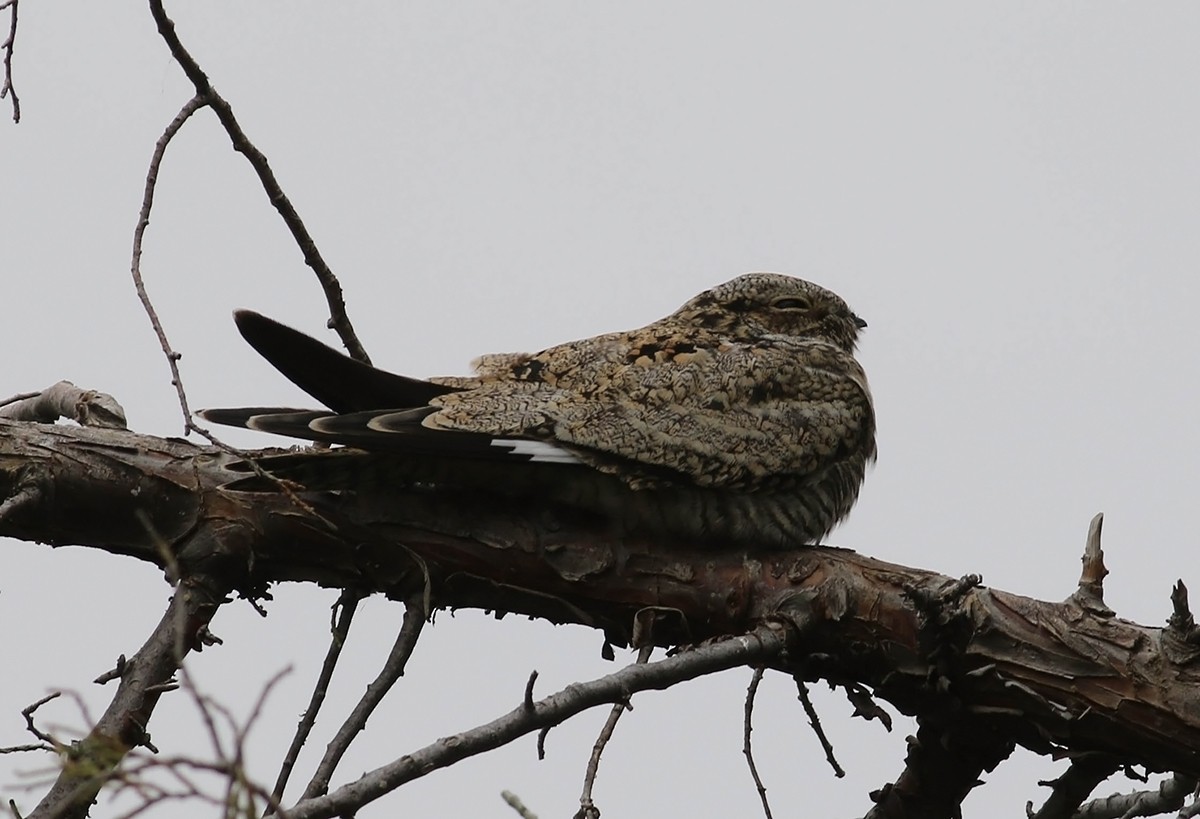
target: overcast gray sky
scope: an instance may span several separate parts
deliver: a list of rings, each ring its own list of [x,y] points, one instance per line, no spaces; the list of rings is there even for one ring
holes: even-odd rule
[[[377,364],[418,376],[461,372],[479,352],[529,349],[655,320],[703,289],[749,270],[770,269],[810,278],[839,292],[870,324],[860,350],[878,405],[880,459],[851,518],[830,541],[885,559],[955,575],[979,571],[990,586],[1054,600],[1073,591],[1089,517],[1106,511],[1107,600],[1124,618],[1161,625],[1176,577],[1197,584],[1193,507],[1200,476],[1200,436],[1196,429],[1200,227],[1200,5],[1193,3],[411,3],[222,2],[172,4],[179,32],[271,163],[345,288],[350,313]],[[14,73],[25,119],[0,125],[0,259],[4,396],[64,379],[115,394],[140,432],[175,436],[183,427],[165,363],[128,279],[131,236],[152,144],[191,92],[140,4],[73,2],[22,5]],[[326,315],[319,290],[246,164],[206,111],[194,118],[168,151],[143,261],[148,287],[177,350],[193,407],[302,402],[302,397],[240,343],[228,313],[249,306],[320,335]],[[28,741],[18,710],[53,688],[76,689],[97,714],[112,693],[87,682],[138,647],[160,616],[170,591],[155,569],[99,552],[0,542],[0,746]],[[542,692],[611,671],[593,631],[443,611],[420,643],[408,673],[343,767],[343,779],[514,707],[533,668]],[[606,816],[756,815],[760,809],[740,753],[745,670],[635,698],[606,755],[594,796]],[[203,688],[243,714],[262,682],[291,665],[251,742],[251,773],[270,784],[321,659],[334,590],[284,586],[262,620],[244,603],[226,606],[212,626],[226,643],[188,660]],[[821,691],[816,702],[848,777],[834,780],[785,677],[765,681],[757,711],[757,758],[778,815],[850,817],[868,809],[868,794],[901,771],[906,721],[892,733],[848,718],[850,705]],[[543,817],[573,814],[587,757],[604,715],[598,710],[553,731],[538,763],[533,738],[420,780],[361,816],[514,816],[497,794],[510,788]],[[402,610],[375,599],[359,620],[297,785],[390,647]],[[1014,817],[1063,766],[1020,751],[965,803],[967,817]],[[163,753],[198,752],[196,717],[182,696],[165,699],[149,729]],[[0,793],[31,807],[20,776],[45,761],[0,757]],[[44,710],[47,724],[80,727],[79,713],[65,700]],[[274,444],[261,435],[229,435],[236,444]],[[103,798],[93,816],[115,816],[120,805]]]

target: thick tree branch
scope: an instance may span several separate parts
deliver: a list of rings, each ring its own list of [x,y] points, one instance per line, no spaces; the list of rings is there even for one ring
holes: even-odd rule
[[[909,738],[905,769],[895,783],[871,794],[876,803],[865,819],[907,819],[912,816],[927,819],[958,819],[961,815],[959,807],[972,788],[981,783],[979,778],[982,772],[991,770],[1010,755],[1015,742],[986,720],[960,717],[949,719],[920,717],[917,735]]]
[[[1053,788],[1051,795],[1037,812],[1033,813],[1030,806],[1026,807],[1030,819],[1070,819],[1097,786],[1120,768],[1119,763],[1111,757],[1099,754],[1085,754],[1072,761],[1066,772],[1050,784]]]
[[[309,581],[402,597],[427,590],[431,605],[484,608],[594,626],[616,645],[632,642],[638,613],[656,612],[651,642],[669,646],[752,630],[761,621],[804,624],[786,655],[765,664],[803,677],[859,686],[921,720],[918,743],[922,753],[957,747],[966,763],[955,772],[960,797],[1012,740],[1039,753],[1102,753],[1149,768],[1200,776],[1200,668],[1181,592],[1176,593],[1174,624],[1165,629],[1141,626],[1073,602],[1042,602],[834,548],[728,551],[615,539],[601,523],[543,503],[432,491],[392,491],[388,496],[303,494],[330,527],[284,494],[224,492],[231,457],[215,449],[124,432],[0,422],[0,534],[41,542],[84,544],[166,565],[160,543],[167,541],[184,577],[212,564],[208,548],[225,557],[216,577],[249,595],[279,580]],[[909,755],[914,777],[942,763]],[[899,795],[921,794],[920,788],[899,780]],[[207,527],[221,534],[203,541],[190,534]]]

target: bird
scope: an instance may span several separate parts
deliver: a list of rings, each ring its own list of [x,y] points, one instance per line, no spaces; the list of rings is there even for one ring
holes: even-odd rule
[[[265,471],[313,490],[484,493],[581,511],[598,517],[618,535],[673,539],[715,546],[785,548],[817,544],[849,513],[876,453],[874,407],[866,376],[854,353],[865,323],[838,295],[809,281],[778,273],[747,273],[696,295],[671,314],[636,330],[609,333],[553,346],[536,353],[487,354],[474,360],[472,375],[415,379],[378,369],[351,358],[305,334],[249,310],[235,311],[235,324],[251,346],[325,408],[248,407],[199,411],[207,421],[338,445],[333,451],[286,454],[259,461]],[[263,491],[268,484],[249,475],[228,485],[234,490]]]

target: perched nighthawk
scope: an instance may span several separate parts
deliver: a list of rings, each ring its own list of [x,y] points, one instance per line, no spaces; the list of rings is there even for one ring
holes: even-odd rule
[[[486,492],[499,497],[529,497],[602,515],[618,531],[734,545],[790,546],[817,543],[851,509],[875,451],[873,406],[865,375],[852,353],[863,322],[839,296],[810,282],[775,273],[748,273],[697,295],[672,314],[643,328],[570,342],[533,354],[493,354],[475,360],[473,376],[418,380],[392,374],[355,361],[307,336],[248,310],[234,314],[241,333],[273,366],[329,409],[243,408],[202,411],[209,421],[348,446],[335,452],[280,456],[263,462],[265,469],[314,489],[379,490],[381,483],[401,490]]]

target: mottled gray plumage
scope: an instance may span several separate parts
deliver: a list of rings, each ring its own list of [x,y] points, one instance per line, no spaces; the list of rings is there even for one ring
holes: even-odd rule
[[[531,354],[492,354],[474,361],[475,375],[418,382],[360,367],[341,382],[327,373],[305,373],[310,355],[279,353],[295,345],[257,341],[255,336],[295,332],[248,313],[238,317],[244,334],[291,378],[338,411],[299,413],[280,409],[216,410],[204,414],[212,420],[390,452],[389,478],[399,484],[441,482],[457,487],[493,488],[497,494],[543,493],[547,501],[603,512],[622,530],[738,544],[795,545],[817,542],[850,510],[875,451],[873,407],[865,375],[852,353],[863,323],[837,295],[810,282],[774,273],[749,273],[698,295],[669,316],[640,329],[579,340]],[[371,382],[361,401],[346,396],[368,377]]]

